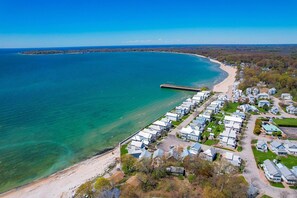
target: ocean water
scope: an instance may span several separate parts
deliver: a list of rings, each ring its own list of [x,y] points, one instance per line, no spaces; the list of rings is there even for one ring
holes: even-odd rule
[[[173,83],[181,85],[211,86],[225,77],[226,73],[221,71],[218,66],[206,59],[190,55],[170,53],[143,52],[74,54],[60,55],[22,55],[3,50],[0,53],[0,192],[22,185],[60,170],[89,157],[109,147],[114,146],[121,140],[145,126],[193,94],[188,92],[160,89],[159,85],[163,83]]]

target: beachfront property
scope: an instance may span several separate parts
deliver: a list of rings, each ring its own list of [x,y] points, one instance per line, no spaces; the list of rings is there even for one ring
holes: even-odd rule
[[[290,105],[286,107],[286,112],[290,114],[294,114],[292,115],[297,114],[297,107],[296,107],[291,104]]]
[[[163,134],[164,132],[163,127],[156,125],[152,125],[154,124],[148,126],[148,128],[152,130],[157,131],[157,133]]]
[[[180,131],[180,136],[182,139],[195,141],[199,141],[202,131],[200,131],[198,127],[194,127],[188,126],[187,127],[183,127]]]
[[[271,104],[270,103],[268,100],[262,100],[258,101],[258,107],[264,107],[266,104],[269,108]]]
[[[217,152],[215,148],[212,147],[203,152],[203,158],[209,161],[214,161],[215,157],[216,159]]]
[[[287,151],[284,145],[282,144],[284,143],[279,142],[275,140],[271,142],[270,145],[270,150],[276,154],[279,155],[287,155],[288,152]]]
[[[281,177],[283,181],[290,185],[293,185],[297,183],[297,178],[295,174],[289,169],[284,165],[280,163],[277,163],[276,165],[279,170],[280,174],[281,172]]]
[[[161,136],[161,133],[158,131],[147,128],[146,128],[142,130],[143,132],[152,134],[152,138],[156,140],[158,138]]]
[[[202,148],[200,144],[199,143],[195,143],[190,147],[189,152],[194,155],[198,155]]]
[[[172,121],[176,121],[180,120],[181,114],[175,113],[167,112],[165,115],[167,119]],[[181,115],[184,115],[184,111],[183,114]]]
[[[293,155],[297,155],[297,143],[293,142],[289,140],[286,140],[284,144],[285,148],[288,153]]]
[[[262,126],[262,128],[263,132],[264,132],[269,135],[271,135],[275,132],[282,132],[279,128],[272,124],[267,123],[263,123]]]
[[[227,152],[223,154],[223,157],[229,162],[233,165],[236,166],[240,166],[242,162],[242,159],[239,157],[241,156],[235,155],[234,154],[230,152]]]
[[[271,160],[267,159],[268,160],[265,160],[263,164],[263,168],[265,175],[265,176],[269,181],[276,182],[281,182],[281,174],[279,170],[276,166]]]
[[[264,140],[258,140],[256,145],[256,149],[259,151],[263,152],[267,152],[268,150],[268,145],[266,141]]]
[[[282,93],[281,95],[281,99],[286,100],[292,100],[293,97],[292,97],[290,93]]]
[[[163,120],[158,120],[154,122],[153,121],[153,125],[159,126],[162,127],[163,130],[169,130],[172,126],[171,121],[169,121],[166,119],[161,119]]]
[[[259,93],[257,96],[257,100],[264,99],[269,99],[269,94],[265,93]]]
[[[136,158],[140,158],[139,157],[145,147],[144,143],[140,141],[138,141],[132,140],[128,145],[127,147],[128,153],[129,154]]]
[[[268,94],[271,95],[273,95],[277,93],[277,92],[276,88],[272,88],[268,90]]]

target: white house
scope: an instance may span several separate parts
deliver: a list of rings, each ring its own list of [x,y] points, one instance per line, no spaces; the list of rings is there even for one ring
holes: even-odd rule
[[[256,149],[259,151],[263,152],[267,152],[268,150],[268,146],[266,141],[264,140],[258,140],[256,145]]]
[[[267,160],[264,161],[263,165],[263,169],[266,177],[269,181],[276,182],[281,182],[281,174],[277,167],[275,165],[272,161],[267,159]]]
[[[289,154],[297,155],[297,143],[287,140],[286,140],[284,145],[286,150]]]
[[[252,92],[253,92],[253,95],[257,95],[259,93],[259,89],[258,88],[254,88]]]
[[[270,145],[270,150],[278,155],[287,155],[287,152],[285,146],[281,143],[277,141],[275,141],[275,140],[271,142]]]
[[[191,126],[187,126],[187,127],[182,128],[180,131],[181,138],[188,140],[199,141],[201,134],[201,130],[200,132],[198,127],[198,129],[190,127]]]
[[[152,141],[155,141],[155,138],[154,140],[152,134],[144,132],[145,131],[141,131],[137,134],[140,138],[141,137],[142,140],[145,145],[149,145]]]
[[[281,99],[286,100],[292,100],[292,98],[291,94],[287,93],[282,93],[281,95]]]
[[[283,180],[284,181],[288,184],[292,185],[297,183],[297,178],[294,173],[285,166],[283,164],[279,163],[278,162],[277,166],[281,174],[281,177]]]
[[[142,130],[143,132],[152,134],[152,138],[155,140],[162,135],[161,134],[161,133],[155,130],[150,129],[146,128]]]
[[[232,123],[232,124],[236,123],[240,125],[242,125],[243,121],[244,120],[240,117],[232,116],[225,116],[224,120],[224,124],[228,124]]]
[[[223,156],[225,157],[225,159],[235,166],[240,166],[242,162],[241,158],[239,156],[235,155],[234,154],[230,152],[226,152]]]
[[[294,107],[292,104],[286,107],[286,112],[290,114],[297,114],[297,107]]]
[[[265,93],[259,93],[257,96],[257,98],[258,100],[263,99],[269,99],[269,94]]]
[[[272,88],[268,90],[268,94],[272,95],[276,94],[277,90],[276,92],[276,88]]]
[[[279,110],[277,106],[273,106],[270,111],[271,113],[276,115],[277,114],[279,113]]]
[[[173,113],[169,112],[165,114],[165,115],[168,120],[174,121],[178,121],[180,119],[180,115],[176,113]]]
[[[269,101],[265,100],[260,100],[258,103],[258,107],[264,107],[266,104],[269,108],[270,106],[271,105]]]
[[[207,110],[205,110],[201,115],[200,113],[199,117],[203,117],[206,118],[207,121],[210,121],[212,117],[213,113],[213,111],[209,109]]]
[[[203,153],[204,158],[210,161],[213,161],[215,159],[217,152],[215,148],[211,147],[212,148],[208,149],[205,151]]]

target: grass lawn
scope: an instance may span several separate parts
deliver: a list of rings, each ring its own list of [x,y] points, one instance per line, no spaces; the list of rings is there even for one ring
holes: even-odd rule
[[[209,146],[217,144],[219,141],[220,140],[211,140],[209,139],[202,144],[204,144]]]
[[[211,122],[207,125],[205,129],[212,128],[212,134],[213,132],[216,137],[219,136],[219,135],[222,131],[223,133],[224,127],[223,123],[222,125],[217,124],[213,121]]]
[[[274,121],[277,125],[282,126],[293,127],[297,127],[297,119],[291,118],[286,118],[284,119],[274,119]]]
[[[187,115],[183,116],[181,120],[177,121],[172,121],[172,125],[177,126],[180,124],[192,114],[190,113]]]
[[[223,108],[224,111],[230,113],[234,113],[237,109],[237,108],[239,105],[239,103],[233,103],[229,102],[228,104],[227,102]]]
[[[253,139],[251,142],[251,144],[256,144],[258,140],[257,139]]]
[[[120,150],[121,152],[121,156],[127,154],[128,152],[127,148],[128,144],[123,144],[125,145],[122,145]]]
[[[238,146],[237,149],[238,152],[241,152],[243,150],[242,146]]]
[[[267,195],[264,195],[260,198],[273,198]]]
[[[285,188],[283,184],[282,183],[278,183],[270,182],[270,185],[278,188]]]
[[[297,186],[288,186],[292,189],[296,189],[297,191]]]
[[[271,160],[276,159],[277,155],[274,153],[270,151],[266,152],[262,152],[258,151],[255,147],[252,148],[254,155],[254,156],[256,160],[257,164],[262,164],[266,159],[270,159]],[[288,167],[290,169],[294,166],[296,166],[297,162],[297,157],[289,155],[287,156],[278,156],[279,159],[281,163]]]

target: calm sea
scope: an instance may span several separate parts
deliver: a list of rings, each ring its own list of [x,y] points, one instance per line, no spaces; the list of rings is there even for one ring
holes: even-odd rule
[[[152,52],[71,54],[63,55],[20,55],[12,51],[0,50],[0,192],[28,183],[33,180],[43,177],[74,164],[99,152],[108,147],[116,145],[119,141],[148,124],[168,111],[192,94],[187,92],[160,89],[159,85],[163,83],[173,83],[181,85],[206,85],[210,86],[227,76],[216,65],[208,60],[190,55]]]

